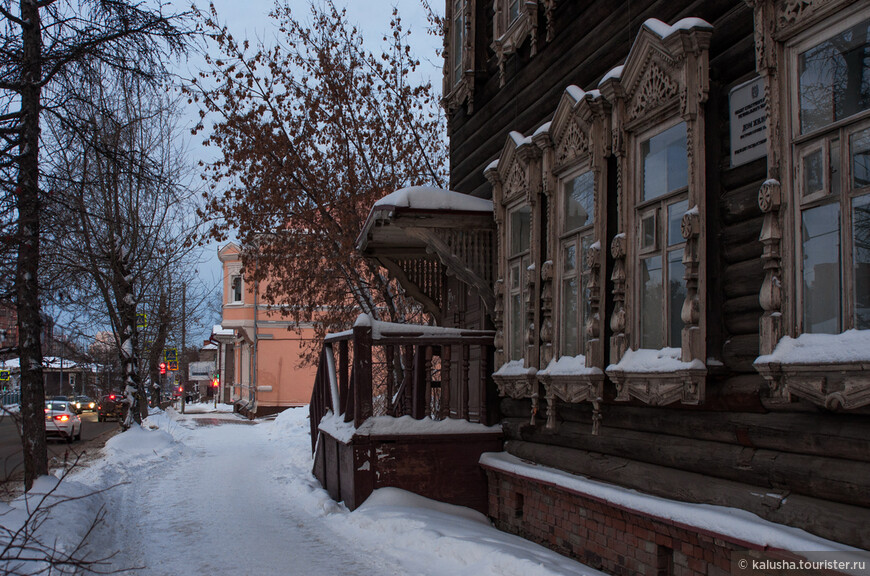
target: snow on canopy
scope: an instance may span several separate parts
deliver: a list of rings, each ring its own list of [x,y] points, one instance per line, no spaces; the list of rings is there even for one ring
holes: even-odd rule
[[[870,362],[870,330],[856,330],[852,329],[839,334],[803,334],[796,338],[785,336],[780,340],[772,354],[760,356],[756,359],[755,364],[777,363],[788,364],[824,364],[854,362]]]
[[[460,193],[433,187],[423,186],[411,186],[396,191],[382,198],[375,203],[374,207],[399,207],[424,210],[448,210],[478,212],[493,212],[493,206],[491,201]]]

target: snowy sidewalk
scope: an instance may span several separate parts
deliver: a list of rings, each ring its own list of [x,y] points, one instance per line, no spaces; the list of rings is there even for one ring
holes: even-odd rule
[[[112,562],[112,569],[144,568],[135,574],[152,575],[371,575],[509,575],[540,576],[599,573],[522,539],[496,531],[482,515],[467,509],[440,504],[397,490],[378,490],[365,505],[353,513],[332,501],[312,476],[307,409],[289,409],[275,420],[246,425],[230,413],[177,414],[173,410],[152,415],[143,426],[120,434],[107,443],[104,457],[73,473],[65,482],[79,483],[93,490],[121,483],[106,493],[107,515],[104,525],[93,537],[92,547],[101,552],[120,550]]]

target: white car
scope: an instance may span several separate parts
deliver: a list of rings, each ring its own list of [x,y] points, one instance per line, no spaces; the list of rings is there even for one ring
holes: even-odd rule
[[[58,436],[65,439],[69,442],[81,439],[82,422],[80,418],[73,408],[72,404],[67,401],[51,400],[45,402],[45,425],[47,437]]]

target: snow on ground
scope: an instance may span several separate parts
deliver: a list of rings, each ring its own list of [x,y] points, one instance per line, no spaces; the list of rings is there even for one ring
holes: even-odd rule
[[[396,489],[379,490],[353,514],[330,498],[313,477],[307,408],[289,409],[273,420],[252,423],[226,411],[210,412],[187,409],[185,416],[171,410],[153,412],[144,423],[107,441],[102,457],[73,472],[60,484],[81,493],[107,489],[86,502],[96,511],[103,500],[106,504],[106,520],[91,537],[91,550],[103,554],[118,550],[108,569],[143,568],[134,573],[151,576],[187,574],[228,575],[394,575],[543,576],[599,573],[522,539],[495,530],[483,515],[468,509],[442,504]]]

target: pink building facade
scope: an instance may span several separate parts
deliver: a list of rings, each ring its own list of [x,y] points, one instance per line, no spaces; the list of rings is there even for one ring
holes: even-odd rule
[[[218,250],[223,272],[222,319],[220,329],[216,328],[213,338],[222,344],[223,354],[220,363],[222,398],[234,404],[238,411],[255,417],[279,412],[285,408],[309,404],[317,367],[300,365],[303,350],[315,337],[313,325],[299,325],[283,317],[279,311],[263,302],[261,292],[255,284],[246,281],[242,269],[241,252],[239,246],[231,242]]]

